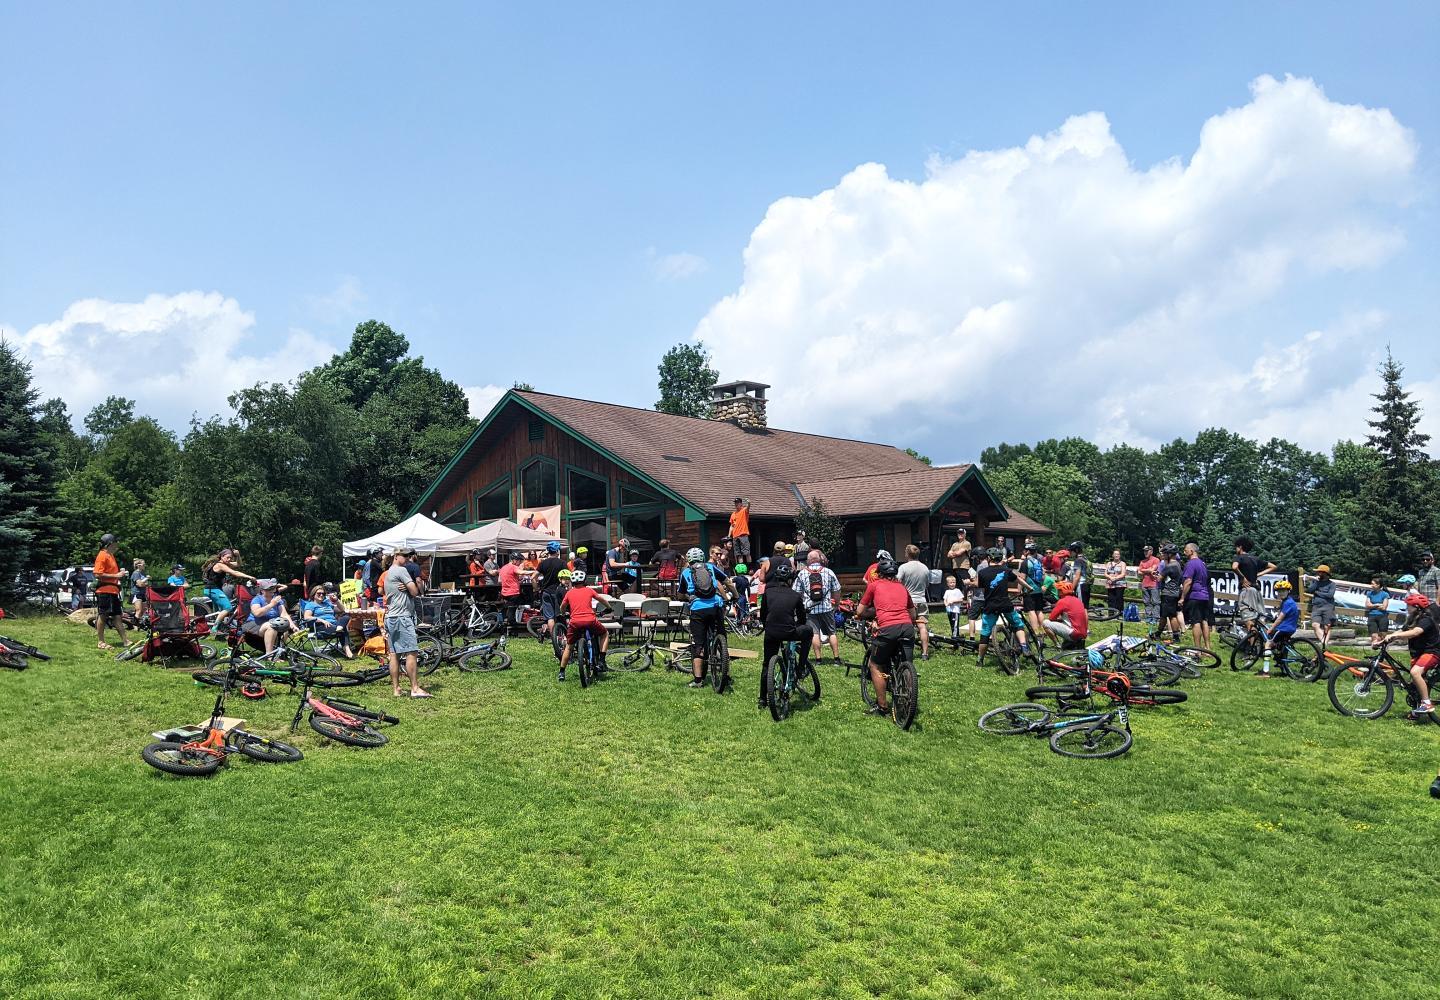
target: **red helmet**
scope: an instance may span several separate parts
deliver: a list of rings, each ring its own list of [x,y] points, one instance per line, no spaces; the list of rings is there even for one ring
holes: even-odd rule
[[[240,691],[243,696],[250,699],[257,700],[265,698],[267,693],[263,685],[256,682],[247,682],[241,685]]]
[[[1408,594],[1403,601],[1407,606],[1422,609],[1428,608],[1431,604],[1430,600],[1423,594],[1417,592]]]
[[[1074,584],[1070,581],[1067,580],[1056,583],[1056,591],[1063,596],[1069,596],[1074,594]]]

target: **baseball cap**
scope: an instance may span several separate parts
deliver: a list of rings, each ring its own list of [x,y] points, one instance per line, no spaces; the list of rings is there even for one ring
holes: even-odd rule
[[[1332,572],[1330,567],[1326,564],[1322,564],[1316,568],[1317,574],[1328,574]]]
[[[416,549],[409,547],[397,549],[396,554],[404,556],[407,558],[411,558],[416,556]]]
[[[262,590],[278,588],[278,580],[274,578],[261,578],[256,581],[256,585],[262,589]]]

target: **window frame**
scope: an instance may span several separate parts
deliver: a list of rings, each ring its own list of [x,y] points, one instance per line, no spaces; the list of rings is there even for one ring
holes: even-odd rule
[[[575,513],[592,513],[607,512],[613,509],[610,505],[612,491],[611,480],[603,475],[577,466],[566,464],[563,469],[565,476],[565,487],[564,502],[567,517]],[[605,503],[598,507],[578,507],[574,505],[573,496],[570,486],[570,477],[577,474],[595,481],[603,485],[605,492]]]
[[[473,505],[476,526],[489,523],[502,517],[506,519],[513,519],[515,494],[514,485],[509,474],[500,477],[483,489],[477,491],[471,498]],[[506,492],[506,513],[497,517],[482,516],[481,501],[485,498],[497,493],[502,485]]]
[[[559,462],[547,456],[535,456],[518,467],[515,478],[516,486],[516,495],[512,504],[512,512],[521,507],[532,508],[554,506],[561,503],[561,468]],[[553,499],[548,502],[533,501],[526,494],[524,480],[526,471],[538,464],[549,465],[555,476],[555,494]]]

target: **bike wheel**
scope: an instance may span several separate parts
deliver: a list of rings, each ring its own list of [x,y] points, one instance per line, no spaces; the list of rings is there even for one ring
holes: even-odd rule
[[[1113,608],[1103,605],[1090,608],[1088,612],[1088,616],[1091,621],[1104,622],[1114,621],[1120,617],[1120,613]]]
[[[871,679],[868,659],[860,664],[860,688],[862,700],[867,708],[874,708],[877,703],[876,693]]]
[[[209,686],[223,687],[227,677],[227,671],[202,671],[191,672],[192,679],[197,683]],[[241,683],[245,680],[243,674],[237,677],[237,683]]]
[[[1053,712],[1044,706],[1031,703],[1020,703],[995,708],[983,714],[978,721],[978,727],[983,732],[996,735],[1014,735],[1028,732],[1037,727],[1048,723],[1053,717]]]
[[[1024,695],[1034,703],[1052,699],[1058,703],[1062,701],[1073,702],[1088,700],[1091,696],[1087,693],[1083,693],[1080,684],[1071,685],[1039,686],[1028,688]]]
[[[773,721],[779,722],[788,717],[791,710],[791,694],[786,685],[784,653],[775,653],[767,662],[765,668],[767,672],[768,704]]]
[[[813,702],[819,702],[821,695],[821,685],[818,673],[813,665],[808,665],[805,671],[797,674],[794,692],[801,694]]]
[[[312,686],[323,689],[357,686],[366,682],[366,677],[360,674],[347,672],[339,670],[316,670],[311,675]]]
[[[1324,672],[1324,659],[1318,646],[1309,639],[1292,639],[1287,645],[1284,655],[1278,659],[1281,671],[1291,679],[1308,683],[1317,681]]]
[[[1171,690],[1137,685],[1130,688],[1130,699],[1132,705],[1169,705],[1182,703],[1187,700],[1188,696],[1186,692],[1178,690]]]
[[[900,728],[908,731],[912,726],[918,710],[918,678],[912,663],[905,661],[895,666],[888,692],[893,722]]]
[[[484,638],[497,630],[503,622],[502,616],[497,612],[479,613],[471,626],[466,629],[466,635],[471,638]]]
[[[12,652],[0,653],[0,668],[16,670],[24,670],[28,668],[28,660],[24,655]]]
[[[535,614],[525,620],[525,627],[528,634],[539,641],[543,641],[543,632],[545,621],[543,615]]]
[[[188,748],[183,744],[171,742],[157,742],[144,747],[140,753],[147,764],[167,773],[183,776],[206,776],[214,773],[223,764],[223,756],[217,753]]]
[[[1247,638],[1236,645],[1230,655],[1230,666],[1233,671],[1250,671],[1263,655],[1263,649],[1253,639]]]
[[[1394,682],[1383,670],[1367,666],[1359,669],[1358,674],[1346,667],[1338,668],[1327,681],[1327,690],[1330,701],[1337,711],[1346,716],[1364,719],[1377,719],[1384,715],[1392,706],[1394,699]]]
[[[1197,667],[1205,669],[1216,669],[1220,664],[1220,657],[1213,651],[1189,646],[1171,649],[1171,655],[1179,658]]]
[[[1093,726],[1075,726],[1053,732],[1050,737],[1050,748],[1056,753],[1063,756],[1082,759],[1100,759],[1117,757],[1128,751],[1134,739],[1127,730],[1107,724]]]
[[[297,762],[304,757],[300,749],[285,743],[246,732],[240,731],[231,734],[231,745],[240,753],[256,761],[267,763],[286,763]]]
[[[497,648],[477,650],[464,655],[458,662],[457,667],[464,672],[487,672],[508,669],[512,664],[512,657],[506,652]]]
[[[575,654],[578,675],[582,689],[589,686],[596,680],[593,657],[593,645],[588,633],[581,637],[581,643],[571,651]]]
[[[118,652],[115,657],[117,662],[124,662],[132,660],[140,656],[143,652],[148,642],[148,638],[133,642]]]
[[[717,694],[723,694],[729,681],[730,661],[728,643],[728,638],[722,631],[716,638],[711,653],[711,661],[708,665],[712,688]]]
[[[1123,673],[1145,684],[1173,684],[1179,680],[1184,670],[1183,664],[1173,659],[1146,659],[1138,661],[1125,662],[1120,666]]]
[[[380,747],[388,742],[388,736],[366,725],[356,726],[312,712],[309,718],[311,728],[328,739],[348,745],[367,748]]]

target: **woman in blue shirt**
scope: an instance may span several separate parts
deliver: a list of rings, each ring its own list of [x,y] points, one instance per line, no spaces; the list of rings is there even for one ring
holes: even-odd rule
[[[311,593],[311,600],[301,600],[300,607],[304,623],[313,630],[318,637],[338,640],[346,659],[353,659],[355,655],[350,644],[348,617],[338,599],[338,588],[334,583],[316,584]]]
[[[1382,585],[1381,577],[1376,576],[1371,579],[1371,588],[1366,597],[1367,626],[1371,646],[1376,648],[1380,639],[1388,630],[1388,620],[1387,607],[1391,595]]]

